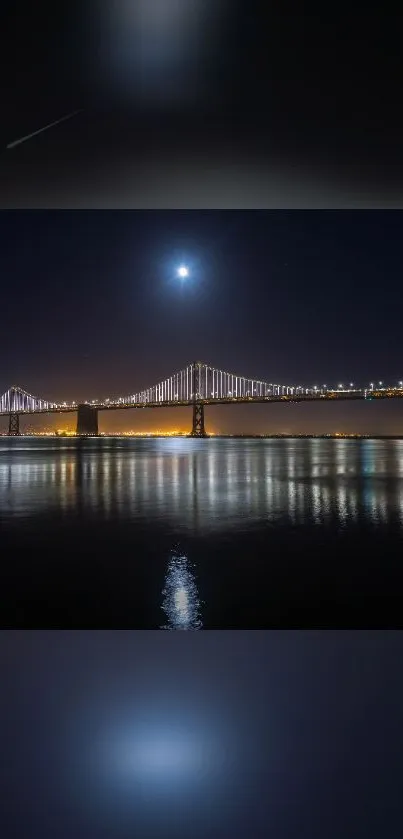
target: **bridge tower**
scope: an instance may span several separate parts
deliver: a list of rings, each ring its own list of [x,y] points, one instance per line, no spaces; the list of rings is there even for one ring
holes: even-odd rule
[[[193,404],[193,417],[192,430],[190,436],[203,438],[208,436],[205,430],[204,417],[204,404],[200,401],[202,397],[201,392],[201,371],[202,365],[199,361],[192,364],[192,382]]]
[[[77,419],[76,434],[80,436],[98,436],[98,410],[90,405],[84,404],[79,404],[77,411]]]
[[[9,423],[8,436],[20,436],[20,431],[19,414],[17,413],[9,413]]]

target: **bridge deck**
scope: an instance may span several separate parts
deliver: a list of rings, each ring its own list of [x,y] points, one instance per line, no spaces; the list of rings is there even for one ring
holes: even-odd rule
[[[369,401],[373,399],[403,398],[403,388],[377,391],[366,391],[362,390],[337,392],[337,391],[315,394],[303,394],[245,397],[201,398],[185,400],[163,400],[151,402],[123,402],[117,401],[82,403],[95,410],[100,411],[153,408],[184,407],[192,407],[195,403],[205,405],[279,403],[284,402],[293,403],[355,400]],[[34,408],[22,408],[16,407],[11,410],[0,410],[0,415],[8,416],[10,413],[27,414],[69,413],[76,412],[79,406],[77,402],[69,404],[54,404],[48,407]]]

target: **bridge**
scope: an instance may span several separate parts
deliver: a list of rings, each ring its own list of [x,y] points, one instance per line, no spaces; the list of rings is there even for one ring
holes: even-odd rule
[[[241,404],[283,402],[334,401],[357,399],[362,400],[392,398],[403,398],[403,381],[388,386],[381,382],[358,387],[353,384],[332,386],[310,386],[269,383],[237,375],[220,370],[201,362],[193,362],[180,371],[147,389],[130,395],[79,402],[53,402],[34,396],[17,386],[13,386],[0,397],[0,416],[9,416],[8,435],[13,436],[20,435],[20,417],[24,415],[56,413],[60,414],[77,412],[76,433],[80,436],[98,436],[98,411],[192,406],[193,418],[190,437],[206,437],[204,413],[205,406],[223,404]]]

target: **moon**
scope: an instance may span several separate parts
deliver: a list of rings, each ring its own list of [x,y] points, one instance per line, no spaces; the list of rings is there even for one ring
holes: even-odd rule
[[[189,276],[189,269],[184,265],[180,265],[178,269],[178,276],[182,278],[185,278]]]

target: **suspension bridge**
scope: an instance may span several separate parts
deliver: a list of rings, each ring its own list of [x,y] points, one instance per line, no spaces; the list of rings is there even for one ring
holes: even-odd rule
[[[328,400],[403,398],[403,381],[390,385],[372,382],[365,386],[356,386],[352,383],[333,386],[323,385],[310,386],[268,383],[219,370],[202,362],[193,362],[180,371],[147,389],[129,395],[78,402],[72,401],[56,402],[36,397],[17,386],[10,387],[0,398],[0,416],[8,416],[8,435],[13,436],[20,435],[20,417],[24,415],[77,412],[76,434],[80,436],[98,436],[98,411],[192,406],[193,418],[190,437],[206,437],[204,412],[205,406],[218,404],[321,401]]]

